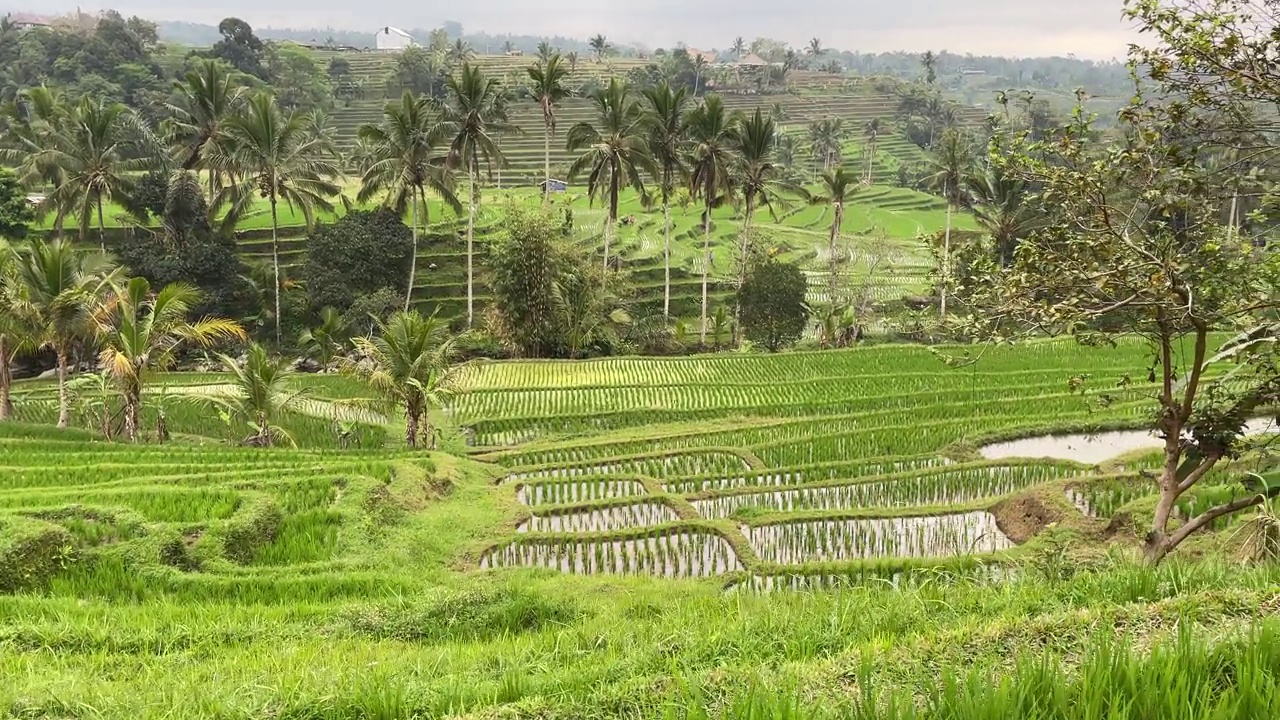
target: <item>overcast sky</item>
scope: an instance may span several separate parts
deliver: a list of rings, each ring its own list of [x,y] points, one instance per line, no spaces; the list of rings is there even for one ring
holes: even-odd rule
[[[1122,58],[1134,34],[1121,16],[1122,0],[810,0],[798,3],[761,0],[484,0],[466,3],[425,3],[415,0],[225,0],[212,3],[183,0],[10,0],[1,4],[38,12],[79,8],[89,12],[109,7],[150,18],[214,23],[232,14],[255,25],[304,28],[328,27],[357,30],[391,25],[406,28],[434,27],[446,20],[457,20],[467,31],[584,37],[603,31],[613,41],[660,47],[682,42],[701,49],[725,48],[738,34],[748,39],[762,35],[801,45],[816,35],[829,47],[867,51],[943,49],[961,53],[1037,56],[1074,54],[1085,59]]]

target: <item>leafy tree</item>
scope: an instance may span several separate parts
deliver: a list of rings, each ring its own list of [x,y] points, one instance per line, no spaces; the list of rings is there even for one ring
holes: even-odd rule
[[[291,361],[281,357],[273,358],[262,345],[253,342],[247,349],[244,362],[225,354],[217,354],[225,373],[229,374],[233,392],[227,397],[210,396],[209,401],[223,408],[227,413],[227,422],[238,421],[247,424],[252,432],[240,444],[257,447],[268,447],[282,442],[296,446],[293,438],[281,424],[290,407],[305,396],[305,390],[294,387],[295,372]]]
[[[80,342],[91,336],[94,330],[93,312],[109,288],[118,280],[119,274],[111,259],[104,254],[83,252],[60,240],[49,242],[34,240],[17,252],[15,269],[27,315],[30,319],[33,343],[52,348],[56,356],[59,393],[59,429],[68,427],[70,406],[67,391],[67,380],[72,352]]]
[[[270,78],[264,64],[266,46],[254,33],[249,24],[237,18],[229,17],[220,22],[218,29],[223,38],[210,49],[210,56],[225,62],[241,72],[269,82]]]
[[[556,282],[556,309],[562,329],[566,352],[569,358],[581,357],[592,347],[600,348],[605,354],[610,354],[618,345],[618,329],[632,324],[631,318],[621,306],[620,291],[624,284],[620,273],[612,273],[591,261],[589,254],[567,246],[564,264]]]
[[[311,132],[304,117],[294,113],[283,112],[269,94],[258,94],[247,100],[243,114],[234,116],[227,125],[227,144],[213,163],[213,168],[235,177],[237,181],[220,193],[219,204],[230,203],[223,223],[231,226],[251,210],[258,197],[265,198],[270,206],[272,237],[273,294],[275,307],[275,334],[278,345],[282,341],[281,282],[278,239],[278,205],[282,200],[303,213],[307,226],[313,227],[316,209],[330,211],[334,208],[328,198],[338,194],[340,188],[333,180],[342,174],[330,159],[328,142]]]
[[[447,164],[452,168],[465,167],[470,185],[469,211],[466,237],[467,253],[467,328],[474,323],[474,224],[480,201],[480,167],[482,162],[490,173],[494,164],[500,166],[506,162],[497,142],[500,135],[518,131],[509,123],[506,112],[506,97],[496,79],[487,77],[478,66],[464,63],[458,74],[449,78],[447,82],[448,99],[443,108],[447,131],[451,137]]]
[[[332,89],[327,73],[321,67],[312,50],[290,43],[270,45],[267,55],[267,71],[272,79],[271,86],[278,102],[285,108],[304,110],[327,109],[332,103]]]
[[[705,345],[708,322],[708,278],[711,259],[710,243],[712,210],[727,200],[731,186],[731,170],[734,159],[732,145],[734,128],[737,118],[727,112],[719,95],[711,95],[689,115],[690,153],[690,190],[693,196],[703,201],[703,235],[700,343]]]
[[[413,263],[415,244],[412,231],[405,225],[397,212],[384,208],[370,211],[352,210],[334,223],[320,225],[308,238],[302,276],[312,309],[318,310],[326,306],[346,311],[358,297],[386,288],[394,290],[403,287],[404,278]]]
[[[396,59],[396,67],[393,78],[397,85],[411,91],[416,95],[426,95],[433,98],[439,97],[446,84],[447,76],[447,64],[442,52],[438,52],[416,46],[412,46],[399,53]]]
[[[550,168],[550,147],[551,139],[556,130],[556,107],[571,94],[565,84],[569,76],[569,72],[559,54],[553,54],[527,69],[532,85],[530,89],[534,99],[538,103],[542,113],[544,128],[544,180],[546,184],[544,191],[544,202],[549,201],[551,173]]]
[[[380,193],[386,193],[382,204],[402,216],[407,204],[411,213],[412,242],[404,304],[405,310],[409,308],[415,281],[420,219],[423,227],[429,225],[429,205],[426,195],[428,190],[439,196],[457,214],[461,214],[462,207],[454,192],[455,182],[447,167],[446,155],[438,151],[446,139],[446,129],[432,113],[429,100],[423,96],[415,96],[406,91],[399,104],[389,104],[384,108],[382,124],[367,124],[359,128],[358,136],[366,148],[365,167],[357,200],[365,203]]]
[[[596,116],[596,124],[584,121],[573,126],[567,133],[567,150],[580,153],[569,167],[570,180],[586,173],[589,195],[593,200],[601,194],[607,195],[608,208],[604,238],[604,268],[609,268],[611,243],[616,232],[619,198],[623,187],[628,186],[643,194],[643,173],[653,169],[646,131],[644,110],[630,95],[629,85],[613,77],[607,88],[597,90],[591,97]]]
[[[360,377],[388,404],[402,408],[406,416],[406,445],[412,449],[418,446],[420,429],[426,437],[434,438],[429,412],[442,406],[443,398],[447,396],[459,371],[452,364],[455,351],[454,339],[449,335],[447,325],[433,315],[427,318],[414,311],[397,313],[384,323],[380,322],[376,333],[371,337],[357,337],[352,340],[365,362],[351,361],[344,366],[346,371]],[[428,427],[420,428],[425,418]]]
[[[0,238],[19,239],[25,237],[29,223],[33,221],[35,215],[33,206],[27,199],[26,194],[17,177],[11,170],[0,168]]]
[[[199,289],[199,298],[193,300],[192,312],[205,316],[242,317],[252,312],[251,290],[244,278],[246,269],[232,237],[214,232],[210,224],[208,206],[195,175],[189,172],[178,172],[171,177],[161,199],[162,232],[158,234],[143,234],[122,245],[119,254],[121,262],[135,275],[145,277],[157,288],[180,282]]]
[[[501,326],[501,333],[521,356],[536,358],[552,354],[563,342],[556,306],[557,283],[564,266],[560,221],[546,208],[534,209],[513,205],[508,211],[501,225],[499,239],[494,243],[490,257],[494,304]]]
[[[99,359],[101,370],[113,380],[122,402],[125,437],[136,443],[140,432],[139,417],[143,391],[152,373],[167,370],[174,364],[176,351],[183,342],[208,348],[219,341],[245,339],[244,330],[235,321],[208,317],[189,323],[188,318],[199,296],[199,291],[193,286],[177,283],[167,285],[153,295],[151,285],[145,278],[135,277],[111,295],[95,313],[97,339],[102,347]]]
[[[742,326],[746,337],[774,352],[793,343],[800,338],[808,319],[808,309],[805,301],[807,281],[802,271],[797,265],[769,258],[762,261],[753,262],[747,277],[737,294],[737,303],[740,308]]]
[[[828,303],[836,304],[838,265],[842,258],[842,251],[839,247],[840,233],[845,214],[846,205],[851,202],[861,187],[854,175],[841,166],[833,172],[823,172],[820,182],[821,188],[819,194],[811,197],[810,203],[827,205],[831,208],[833,216],[829,239],[828,254],[829,271],[828,282]]]
[[[1126,335],[1145,339],[1153,355],[1148,371],[1156,398],[1152,424],[1164,440],[1163,461],[1154,479],[1160,493],[1144,547],[1148,560],[1156,563],[1197,531],[1218,519],[1266,501],[1275,491],[1248,479],[1227,499],[1177,523],[1173,517],[1177,504],[1225,460],[1239,455],[1244,422],[1261,409],[1280,401],[1275,320],[1278,257],[1222,225],[1228,195],[1208,171],[1205,158],[1185,136],[1184,115],[1140,102],[1120,115],[1124,140],[1120,145],[1098,137],[1082,114],[1055,139],[1029,146],[1020,140],[1011,146],[1009,171],[1038,187],[1033,200],[1047,221],[1022,241],[1010,269],[992,267],[976,296],[983,311],[970,318],[968,330],[1001,341],[1019,338],[1029,329],[1072,336],[1086,344],[1108,343]],[[1244,331],[1214,352],[1215,332]]]
[[[663,211],[664,229],[664,280],[663,318],[670,318],[670,261],[672,224],[670,214],[671,198],[684,179],[688,132],[690,96],[684,88],[674,89],[667,83],[655,87],[646,89],[643,94],[647,102],[648,142],[653,161]]]

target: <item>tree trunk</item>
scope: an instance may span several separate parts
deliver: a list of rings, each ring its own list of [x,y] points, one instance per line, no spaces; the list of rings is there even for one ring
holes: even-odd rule
[[[604,270],[607,274],[609,268],[609,259],[610,247],[616,228],[619,190],[618,169],[615,164],[610,173],[610,204],[606,222],[604,252]]]
[[[134,443],[138,442],[139,428],[139,411],[140,399],[133,391],[127,391],[123,398],[124,402],[123,415],[124,413],[125,436],[128,441]]]
[[[411,411],[407,413],[406,443],[408,448],[416,448],[417,444],[419,425],[420,420],[419,413]]]
[[[739,296],[746,279],[751,223],[754,211],[754,194],[748,194],[745,200],[745,214],[740,239],[738,266],[738,276],[734,302],[734,320],[731,337],[734,347],[740,345],[741,307]]]
[[[470,163],[470,182],[471,182],[466,243],[467,249],[467,328],[470,329],[474,320],[474,290],[473,245],[474,227],[478,202],[478,170],[474,156]]]
[[[940,268],[941,289],[940,294],[940,317],[945,318],[946,314],[948,284],[950,277],[950,242],[952,205],[948,198],[946,210],[946,220],[944,236],[944,244],[942,256],[942,268]]]
[[[101,197],[97,197],[97,213],[99,228],[100,250],[105,253],[105,229],[104,216]]]
[[[272,224],[272,250],[274,285],[273,293],[275,315],[274,319],[276,342],[278,347],[282,345],[282,306],[281,297],[282,289],[278,243],[278,220],[276,196],[273,191],[270,197],[270,201]]]
[[[671,238],[671,220],[669,199],[664,191],[663,205],[664,221],[664,292],[663,311],[665,319],[670,320],[671,273],[670,260]]]
[[[12,381],[7,336],[0,334],[0,423],[11,419],[12,414],[11,385]]]
[[[837,202],[834,207],[834,219],[830,234],[829,247],[829,263],[828,302],[834,310],[836,300],[836,288],[837,284],[836,275],[837,268],[836,253],[843,213],[843,205]]]
[[[705,209],[704,222],[703,264],[701,290],[701,313],[700,346],[705,347],[706,334],[708,323],[708,277],[711,254],[709,248],[712,203],[708,192]]]
[[[550,196],[550,146],[552,131],[550,123],[544,122],[544,204],[549,202]]]
[[[68,361],[66,349],[59,345],[56,351],[59,403],[59,417],[57,423],[58,429],[66,429],[69,425],[69,400],[67,387]]]
[[[416,269],[416,264],[419,246],[418,204],[419,200],[418,190],[415,187],[412,203],[412,253],[405,299],[404,308],[405,313],[409,311],[415,281]]]

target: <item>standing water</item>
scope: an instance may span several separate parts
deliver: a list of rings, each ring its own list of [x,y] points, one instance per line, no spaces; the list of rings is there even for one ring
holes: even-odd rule
[[[1139,450],[1152,450],[1161,448],[1164,442],[1154,431],[1142,430],[1119,430],[1085,434],[1067,434],[1038,436],[990,444],[980,448],[979,452],[985,459],[1030,458],[1048,458],[1068,460],[1090,465],[1095,465],[1120,455]],[[1275,432],[1277,428],[1272,418],[1256,418],[1247,422],[1244,429],[1246,435]]]

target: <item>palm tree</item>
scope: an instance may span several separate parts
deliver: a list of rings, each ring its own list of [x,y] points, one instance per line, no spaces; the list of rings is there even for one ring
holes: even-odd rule
[[[695,82],[693,92],[694,96],[700,95],[701,91],[701,79],[708,66],[708,62],[703,55],[699,54],[692,63],[695,74]]]
[[[838,253],[841,228],[845,215],[846,206],[860,189],[857,179],[843,167],[839,167],[833,172],[824,172],[821,177],[821,193],[810,198],[810,203],[830,206],[833,212],[833,219],[830,231],[828,254],[829,269],[828,288],[828,301],[834,307],[836,302]]]
[[[303,213],[308,228],[314,225],[316,210],[330,211],[334,208],[328,198],[338,194],[341,187],[334,181],[342,174],[333,161],[325,140],[311,132],[305,116],[283,112],[271,95],[260,93],[249,98],[242,114],[233,116],[227,124],[227,143],[211,161],[213,169],[227,173],[238,180],[220,193],[216,205],[231,204],[223,223],[230,227],[246,214],[260,196],[268,201],[271,215],[276,343],[282,344],[281,284],[278,239],[278,205],[282,200]]]
[[[576,72],[576,67],[579,60],[579,55],[576,51],[572,51],[566,56],[570,66],[570,73]]]
[[[172,118],[167,124],[167,139],[179,158],[182,170],[192,170],[202,167],[205,153],[211,149],[216,155],[218,145],[226,141],[226,124],[237,111],[242,91],[224,65],[214,60],[203,60],[197,68],[187,73],[183,81],[173,84],[179,95],[179,102],[167,106]],[[210,192],[216,192],[218,181],[217,173],[209,173]]]
[[[812,121],[808,127],[808,134],[811,148],[815,158],[820,161],[822,171],[828,171],[835,165],[840,164],[842,152],[842,144],[847,135],[842,118],[836,117],[829,117]]]
[[[5,132],[5,141],[0,147],[0,161],[17,169],[21,180],[27,186],[48,186],[56,189],[64,183],[63,168],[53,160],[56,155],[56,140],[64,133],[71,109],[57,90],[42,86],[21,90],[15,99],[0,106],[0,126]],[[54,230],[60,233],[62,229],[63,211],[56,208]]]
[[[559,103],[571,94],[565,85],[569,72],[559,54],[555,54],[526,69],[532,82],[531,93],[541,108],[544,125],[544,203],[550,199],[550,147],[551,139],[556,130],[556,120],[555,111]]]
[[[978,174],[968,176],[964,180],[964,186],[968,193],[968,200],[976,220],[991,236],[998,261],[1006,267],[1012,264],[1015,251],[1020,241],[1042,226],[1043,218],[1027,203],[1028,187],[1026,181],[1005,172],[999,167],[993,166]]]
[[[16,265],[17,257],[13,249],[4,240],[0,238],[0,423],[12,417],[11,389],[12,379],[10,365],[19,353],[31,348],[36,334],[31,324],[30,308],[25,296],[25,291],[18,275]]]
[[[161,372],[173,366],[176,348],[184,342],[206,347],[222,340],[243,340],[247,335],[237,322],[221,318],[204,318],[189,323],[188,317],[201,296],[196,287],[182,283],[169,284],[153,295],[149,281],[142,277],[134,277],[100,306],[95,313],[97,335],[102,348],[99,358],[100,369],[114,381],[122,402],[125,437],[136,443],[139,432],[139,413],[144,388],[152,372]]]
[[[604,238],[604,268],[608,270],[610,249],[616,227],[619,198],[623,186],[630,186],[640,193],[644,191],[642,171],[651,171],[652,166],[646,133],[644,109],[630,97],[629,84],[614,77],[606,88],[598,89],[591,95],[597,118],[597,126],[585,121],[574,125],[567,133],[567,150],[581,153],[571,164],[568,172],[570,180],[587,172],[589,196],[593,199],[603,192],[607,194],[608,208]]]
[[[821,41],[818,37],[812,37],[805,51],[807,55],[815,60],[821,57],[824,51]]]
[[[540,41],[537,46],[537,56],[540,62],[547,62],[553,55],[558,55],[559,53],[546,41]]]
[[[705,346],[708,324],[708,276],[711,259],[710,242],[712,209],[726,200],[730,190],[730,170],[733,160],[732,142],[737,118],[727,112],[719,95],[709,95],[702,104],[690,114],[688,126],[691,146],[689,161],[690,165],[690,190],[692,195],[703,200],[703,224],[704,238],[702,258],[702,269],[700,343]]]
[[[59,429],[68,427],[70,410],[67,389],[67,379],[71,354],[78,343],[94,333],[93,312],[106,292],[120,277],[113,261],[103,253],[84,253],[59,239],[49,242],[34,240],[16,253],[16,271],[27,313],[32,325],[34,343],[52,348],[56,357],[59,394]]]
[[[125,203],[134,188],[133,175],[150,166],[157,157],[137,151],[151,149],[151,143],[140,141],[148,133],[138,115],[122,104],[86,98],[71,110],[61,131],[50,136],[52,147],[47,159],[57,167],[61,183],[49,195],[43,203],[63,214],[73,213],[78,217],[80,234],[83,242],[95,214],[99,231],[100,248],[105,250],[104,202]]]
[[[736,59],[740,60],[746,51],[747,47],[743,37],[737,35],[731,45],[731,49]]]
[[[732,182],[743,199],[744,219],[740,233],[737,288],[745,283],[751,245],[751,228],[756,207],[764,206],[776,221],[777,217],[774,205],[781,201],[780,193],[785,191],[803,195],[803,189],[786,184],[785,169],[774,161],[773,155],[776,136],[775,124],[770,116],[757,107],[752,115],[740,119],[733,135],[732,144],[736,162],[733,168],[734,177]],[[735,321],[740,319],[740,305],[735,300]],[[740,323],[735,322],[735,333],[739,330]]]
[[[331,364],[335,353],[341,351],[342,345],[350,336],[346,323],[341,314],[334,307],[324,307],[320,313],[321,324],[303,331],[298,338],[299,347],[309,354],[317,355],[323,371],[327,370]]]
[[[921,65],[925,72],[925,79],[927,84],[932,85],[936,80],[936,72],[938,56],[930,50],[925,52],[921,57]]]
[[[926,180],[926,184],[943,196],[946,202],[946,219],[942,257],[940,303],[940,313],[945,317],[946,310],[947,290],[950,273],[950,240],[953,208],[959,204],[963,196],[962,183],[969,171],[971,163],[971,147],[959,130],[952,128],[944,132],[930,162],[932,173]]]
[[[657,178],[663,208],[664,228],[664,294],[663,313],[665,318],[670,318],[670,273],[671,225],[670,206],[671,198],[685,170],[684,158],[686,153],[689,96],[686,88],[673,89],[668,82],[644,90],[644,96],[648,102],[649,145],[651,154],[658,171]]]
[[[871,184],[873,176],[875,157],[880,129],[880,118],[874,118],[866,123],[864,131],[867,138],[867,144],[868,150],[867,157],[866,170],[864,178],[864,183]]]
[[[461,38],[457,38],[453,46],[449,48],[448,54],[450,62],[456,64],[469,62],[473,58],[475,53],[468,43],[464,42]]]
[[[496,141],[503,133],[513,133],[518,130],[508,122],[505,107],[505,96],[496,79],[487,78],[479,67],[464,63],[458,74],[447,79],[446,86],[448,98],[443,110],[447,131],[451,137],[447,161],[450,168],[465,166],[470,185],[470,200],[466,238],[467,252],[467,327],[471,326],[474,319],[474,293],[473,248],[474,226],[480,199],[480,166],[482,161],[490,174],[494,165],[501,166],[506,161]]]
[[[410,207],[412,222],[413,249],[405,298],[405,309],[409,309],[416,275],[420,219],[423,229],[429,224],[429,206],[426,195],[428,190],[436,194],[460,216],[462,207],[454,192],[454,178],[447,169],[445,155],[437,152],[445,138],[445,129],[431,112],[431,101],[425,96],[415,96],[407,90],[399,103],[389,103],[384,109],[382,123],[362,125],[356,133],[361,143],[364,168],[356,201],[364,203],[380,193],[385,193],[383,204],[401,215]]]
[[[611,47],[606,38],[603,34],[597,34],[589,40],[589,45],[596,57],[596,62],[602,62],[605,56],[610,51]]]
[[[406,417],[406,445],[411,448],[417,447],[420,427],[425,416],[428,420],[426,435],[434,438],[429,419],[430,410],[441,406],[441,402],[457,375],[457,367],[451,365],[455,356],[454,340],[449,335],[447,325],[435,316],[425,317],[415,311],[395,313],[386,322],[378,321],[378,331],[371,337],[352,340],[365,362],[347,361],[343,370],[360,377],[387,403],[404,409]]]
[[[227,409],[229,420],[245,421],[253,430],[253,434],[243,440],[241,444],[258,447],[268,447],[280,442],[295,444],[292,437],[279,423],[289,407],[306,394],[305,389],[293,389],[292,382],[296,374],[289,359],[272,358],[263,346],[253,342],[248,348],[243,366],[236,358],[223,354],[217,354],[234,388],[233,395],[225,398],[211,397],[210,401]]]

